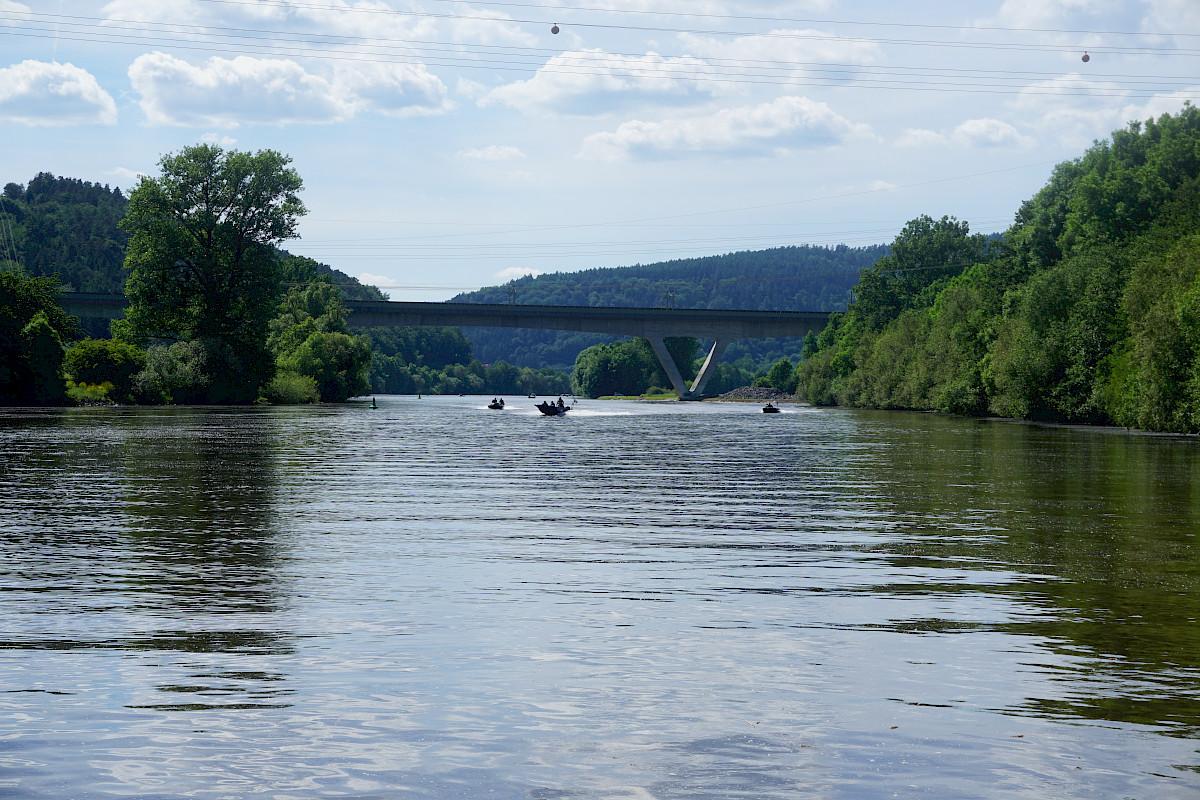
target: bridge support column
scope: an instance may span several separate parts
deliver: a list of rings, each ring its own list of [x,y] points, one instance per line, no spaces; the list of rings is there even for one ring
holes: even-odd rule
[[[690,391],[693,396],[700,396],[709,380],[715,373],[716,367],[722,358],[729,343],[727,339],[716,338],[692,386]]]
[[[730,340],[715,339],[713,346],[692,385],[688,387],[678,367],[665,344],[665,337],[661,335],[652,335],[647,337],[655,353],[659,359],[681,400],[693,400],[699,397],[708,381],[715,372],[715,368],[723,355]]]

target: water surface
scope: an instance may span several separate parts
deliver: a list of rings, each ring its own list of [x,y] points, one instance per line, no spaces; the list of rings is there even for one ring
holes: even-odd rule
[[[379,398],[379,407],[0,410],[0,797],[23,798],[873,798],[1200,797],[1200,562],[1200,462],[1195,439],[908,414],[796,408],[771,416],[748,404],[655,404],[585,401],[564,418],[542,418],[523,398],[490,412],[484,398]]]

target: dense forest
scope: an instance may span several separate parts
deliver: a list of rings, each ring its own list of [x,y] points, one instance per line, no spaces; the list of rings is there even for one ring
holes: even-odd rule
[[[4,213],[0,223],[5,227],[0,254],[0,268],[13,269],[18,263],[34,278],[58,275],[64,290],[86,292],[118,292],[123,289],[125,277],[122,267],[128,236],[117,226],[126,213],[128,202],[119,189],[74,179],[56,177],[48,173],[40,173],[25,186],[11,182],[5,186],[0,206]]]
[[[1057,165],[1045,186],[1019,208],[1013,225],[997,240],[970,233],[967,224],[951,218],[912,220],[896,238],[889,254],[863,273],[850,306],[806,345],[806,358],[793,375],[798,394],[814,403],[886,408],[924,409],[1082,423],[1112,424],[1173,432],[1200,432],[1200,110],[1187,104],[1180,113],[1129,125],[1074,160]]]
[[[459,302],[628,307],[727,308],[754,310],[844,310],[860,272],[888,252],[886,246],[852,248],[842,245],[831,248],[803,245],[633,266],[531,276],[454,297]],[[503,359],[520,366],[571,369],[579,353],[592,345],[614,342],[613,337],[565,332],[465,327],[464,332],[473,343],[476,357],[485,362]],[[734,341],[724,359],[753,369],[783,358],[799,359],[802,347],[801,339]]]

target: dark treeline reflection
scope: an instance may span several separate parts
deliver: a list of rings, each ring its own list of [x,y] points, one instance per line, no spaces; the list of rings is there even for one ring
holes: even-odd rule
[[[117,631],[98,624],[96,646],[187,651],[285,652],[289,638],[264,626],[259,615],[276,611],[280,604],[278,531],[273,506],[277,436],[271,414],[240,410],[171,408],[163,409],[88,409],[33,412],[0,428],[0,447],[7,432],[14,432],[3,466],[3,505],[15,507],[20,517],[3,522],[5,563],[21,570],[20,581],[6,582],[31,601],[40,588],[64,608],[76,620],[87,614],[145,612],[162,624],[155,630]],[[40,643],[47,648],[71,646],[48,632]],[[86,638],[72,631],[76,647],[88,647]],[[7,646],[39,646],[28,638]],[[237,614],[256,615],[240,622]]]
[[[124,444],[121,475],[126,534],[132,551],[149,566],[158,565],[159,575],[148,569],[142,577],[149,587],[170,593],[175,606],[194,604],[209,612],[272,611],[277,603],[278,534],[273,506],[276,484],[274,461],[278,438],[270,414],[248,415],[243,410],[181,409],[160,428],[142,428]]]
[[[956,564],[985,578],[882,587],[878,591],[927,595],[983,592],[1008,598],[1019,612],[993,626],[1004,632],[1045,639],[1045,646],[1073,666],[1058,678],[1061,695],[1029,698],[1014,712],[1136,723],[1175,724],[1180,735],[1200,733],[1200,563],[1196,537],[1200,532],[1200,454],[1194,439],[912,415],[868,415],[864,417],[888,424],[894,431],[865,468],[900,537],[878,547],[897,567],[909,571],[924,564],[943,569]],[[960,620],[896,620],[896,629],[951,634],[964,628]]]

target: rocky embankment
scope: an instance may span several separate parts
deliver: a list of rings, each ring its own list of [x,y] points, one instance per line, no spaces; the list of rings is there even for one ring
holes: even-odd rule
[[[744,401],[795,401],[795,397],[772,387],[755,387],[748,386],[735,389],[718,396],[716,400]]]

